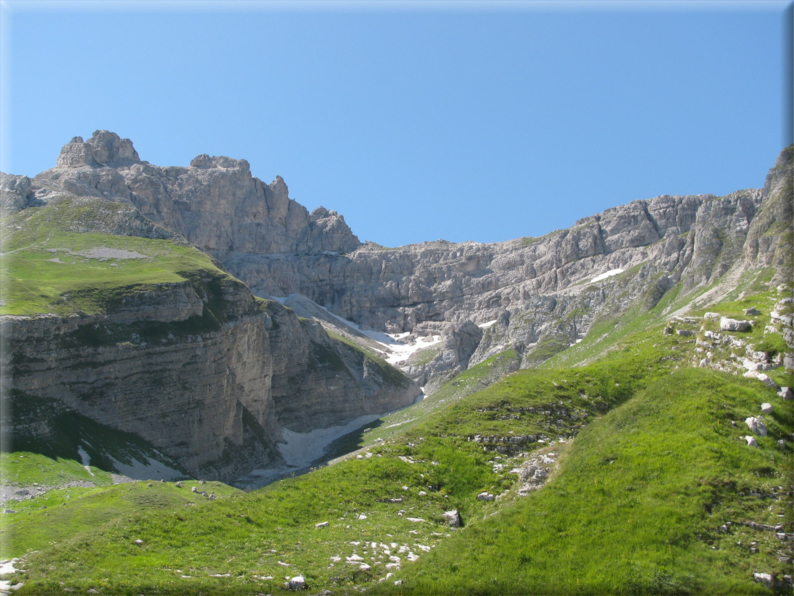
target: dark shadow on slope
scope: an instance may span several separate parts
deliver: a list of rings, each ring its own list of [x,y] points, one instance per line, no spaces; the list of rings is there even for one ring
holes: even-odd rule
[[[79,413],[64,407],[61,402],[12,390],[7,397],[10,407],[4,408],[4,413],[11,412],[10,420],[3,420],[2,432],[10,434],[9,441],[2,441],[3,449],[12,452],[22,451],[39,454],[52,459],[68,459],[109,472],[123,475],[133,479],[176,480],[190,477],[181,466],[134,433],[122,431],[99,423]]]

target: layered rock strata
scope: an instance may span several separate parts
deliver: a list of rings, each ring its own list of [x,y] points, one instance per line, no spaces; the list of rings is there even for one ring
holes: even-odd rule
[[[270,388],[273,366],[268,331],[269,315],[261,310],[244,285],[226,276],[206,277],[199,283],[161,284],[136,293],[106,315],[61,317],[48,316],[0,318],[0,329],[6,342],[4,370],[10,374],[12,399],[19,405],[31,397],[53,399],[99,423],[137,434],[171,457],[196,476],[228,480],[248,470],[252,462],[271,464],[280,459],[274,443],[281,438]],[[224,321],[218,325],[206,310],[209,299],[223,305]]]

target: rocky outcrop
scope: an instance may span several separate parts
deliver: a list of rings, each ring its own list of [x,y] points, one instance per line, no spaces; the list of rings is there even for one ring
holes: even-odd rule
[[[0,317],[0,331],[7,342],[4,370],[11,374],[11,398],[20,408],[27,399],[53,399],[101,424],[137,434],[174,459],[195,476],[228,480],[248,470],[252,464],[266,465],[280,459],[274,443],[280,438],[270,386],[273,365],[267,328],[269,320],[244,285],[224,275],[215,276],[203,275],[201,281],[152,286],[120,302],[106,316],[70,316]],[[208,309],[210,301],[223,309],[222,322]]]
[[[762,207],[750,226],[744,247],[744,257],[747,262],[757,267],[773,266],[778,268],[781,276],[779,281],[791,282],[794,269],[794,198],[794,144],[782,151],[775,164],[767,176],[763,190],[764,201]]]
[[[637,201],[579,221],[573,228],[552,233],[546,237],[491,244],[431,242],[387,250],[367,245],[348,255],[229,255],[223,264],[259,294],[278,296],[294,292],[303,294],[340,315],[368,327],[396,332],[410,331],[424,321],[462,322],[471,317],[478,323],[494,319],[504,310],[532,310],[560,294],[587,290],[588,282],[602,273],[645,265],[677,282],[688,270],[699,271],[692,284],[704,283],[724,273],[724,265],[735,262],[736,254],[723,248],[727,243],[741,251],[748,226],[761,200],[761,192],[747,192],[719,199],[710,195],[691,197],[661,197],[647,201]],[[723,238],[718,246],[711,245],[710,238]]]
[[[442,346],[436,349],[436,355],[426,363],[419,366],[411,366],[410,360],[406,369],[406,373],[424,387],[425,392],[431,393],[448,379],[460,372],[467,369],[471,358],[477,349],[483,336],[483,330],[471,321],[467,321],[451,329]]]
[[[10,214],[35,205],[35,199],[32,195],[31,182],[27,176],[21,176],[11,175],[0,172],[0,214]]]
[[[54,188],[79,196],[95,196],[133,205],[148,219],[171,230],[223,262],[228,253],[239,252],[251,254],[274,253],[293,253],[348,252],[360,244],[338,213],[320,208],[311,213],[289,197],[286,184],[279,176],[269,185],[252,176],[248,162],[224,157],[197,156],[188,167],[159,167],[140,160],[130,141],[108,131],[96,131],[88,142],[77,136],[63,148],[56,167],[39,174],[31,183],[37,197],[44,200]]]

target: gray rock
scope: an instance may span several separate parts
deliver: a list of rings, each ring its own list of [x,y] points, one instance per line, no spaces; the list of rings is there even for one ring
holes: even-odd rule
[[[768,387],[775,389],[778,387],[774,380],[767,375],[756,370],[749,370],[742,376],[749,378],[754,378],[760,381]]]
[[[325,521],[327,522],[322,522],[315,524],[315,528],[319,529],[320,528],[327,527],[329,526],[329,522]]]
[[[458,510],[453,510],[442,513],[443,516],[447,521],[450,527],[456,528],[461,526],[461,519]]]
[[[743,437],[746,442],[747,446],[754,447],[758,447],[757,440],[753,437],[748,435],[748,436]]]
[[[487,492],[483,492],[477,495],[477,500],[482,501],[493,501],[495,497],[491,494]]]
[[[99,167],[105,165],[128,165],[141,162],[138,155],[129,139],[121,139],[117,134],[107,131],[96,131],[88,141],[84,143],[81,137],[75,137],[66,145],[62,149],[57,162],[57,168]]]
[[[684,329],[680,329],[676,331],[677,335],[686,337],[689,336],[693,336],[697,334],[692,330]]]
[[[10,214],[29,207],[36,203],[31,188],[31,180],[26,176],[19,176],[11,175],[0,172],[0,213],[5,214]]]
[[[307,589],[305,578],[301,575],[290,578],[288,585],[288,590],[299,591]]]
[[[770,589],[774,587],[775,583],[774,578],[771,574],[767,573],[763,573],[755,572],[753,575],[754,582],[759,583]]]
[[[794,400],[794,392],[788,387],[781,387],[777,394],[781,398],[786,401],[790,401]]]
[[[762,314],[760,313],[762,312],[755,308],[749,308],[744,311],[745,316],[756,316]]]
[[[762,419],[757,417],[748,417],[745,422],[751,431],[755,434],[759,436],[767,436],[767,429]]]
[[[248,161],[204,155],[197,156],[188,168],[178,167],[161,168],[141,161],[131,142],[107,131],[97,131],[88,142],[77,136],[63,148],[56,168],[43,172],[35,178],[33,186],[58,187],[73,195],[103,197],[112,201],[132,204],[150,220],[171,230],[223,261],[235,258],[236,254],[349,252],[361,244],[338,213],[320,208],[310,215],[306,209],[289,198],[286,183],[278,176],[270,186],[251,176]]]
[[[773,408],[772,404],[768,403],[763,403],[761,406],[761,410],[763,414],[770,414],[772,413],[774,408]]]
[[[752,328],[751,322],[747,321],[741,321],[724,317],[720,318],[720,331],[746,331]]]

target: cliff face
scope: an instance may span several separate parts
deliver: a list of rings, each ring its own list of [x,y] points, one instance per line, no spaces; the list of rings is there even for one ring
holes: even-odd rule
[[[410,405],[422,392],[406,377],[384,362],[349,344],[331,338],[317,321],[298,319],[292,311],[275,302],[268,302],[267,311],[272,316],[271,351],[273,358],[273,373],[272,392],[277,418],[282,426],[292,431],[305,432],[312,429],[341,425],[359,416],[384,413]]]
[[[187,167],[157,167],[140,160],[131,143],[103,130],[87,141],[76,138],[64,147],[56,167],[32,179],[9,176],[0,179],[0,197],[7,212],[53,202],[63,192],[106,199],[125,206],[130,224],[178,234],[219,260],[225,269],[246,283],[256,295],[282,297],[297,293],[366,328],[445,337],[432,353],[404,364],[409,375],[432,390],[451,375],[512,347],[517,366],[534,366],[587,335],[596,321],[619,316],[631,308],[648,310],[677,283],[683,293],[714,284],[728,273],[776,266],[776,283],[786,276],[786,255],[790,254],[792,150],[784,151],[762,190],[741,190],[726,196],[665,196],[629,203],[577,221],[573,227],[546,235],[493,244],[432,242],[392,249],[360,244],[339,215],[321,208],[310,214],[290,198],[281,178],[268,185],[251,176],[247,161],[201,155]],[[206,369],[182,363],[181,347],[171,350],[173,375],[164,385],[174,388],[182,368],[225,395],[215,440],[211,439],[213,458],[192,463],[195,469],[231,470],[216,462],[246,445],[246,432],[263,446],[256,457],[274,457],[271,444],[279,437],[276,425],[300,431],[343,423],[362,414],[377,413],[410,404],[419,390],[376,358],[327,335],[319,325],[269,301],[206,333],[186,336],[186,355],[199,348]],[[175,287],[167,299],[153,301],[126,318],[131,326],[164,308],[163,321],[174,321],[165,304],[186,302],[178,311],[199,313]],[[120,347],[94,353],[64,352],[64,365],[108,357],[108,371],[125,359]],[[197,445],[208,429],[198,423],[183,429],[186,445]],[[124,411],[103,404],[91,406],[101,418],[125,417]],[[65,331],[36,331],[46,337],[68,337],[68,322],[60,321]],[[31,364],[19,364],[20,379],[37,377]],[[154,363],[153,346],[129,341]],[[266,386],[267,395],[249,393],[247,387]],[[55,350],[42,344],[28,355]],[[188,407],[175,400],[175,413]],[[145,415],[136,425],[147,427]]]
[[[13,401],[19,405],[29,397],[53,399],[99,423],[139,435],[176,460],[191,473],[202,477],[228,479],[246,472],[253,461],[269,465],[280,459],[274,443],[280,438],[270,386],[272,362],[268,332],[269,319],[243,285],[225,276],[204,275],[193,283],[166,284],[144,288],[103,315],[62,317],[2,317],[0,331],[8,342],[5,367],[12,379]],[[209,302],[224,312],[220,323],[207,306]]]
[[[3,219],[3,297],[0,307],[7,315],[0,317],[4,398],[21,414],[18,427],[3,428],[24,437],[26,445],[35,445],[37,439],[64,435],[63,430],[46,427],[55,417],[36,416],[35,410],[49,403],[103,425],[140,436],[194,476],[229,481],[252,470],[281,463],[277,446],[283,426],[299,433],[345,423],[364,414],[381,413],[410,405],[421,390],[400,372],[327,335],[323,329],[274,302],[255,298],[245,285],[217,268],[211,260],[172,232],[146,219],[132,206],[94,197],[74,197],[49,188],[41,209],[24,209]],[[80,442],[68,447],[76,453]]]

